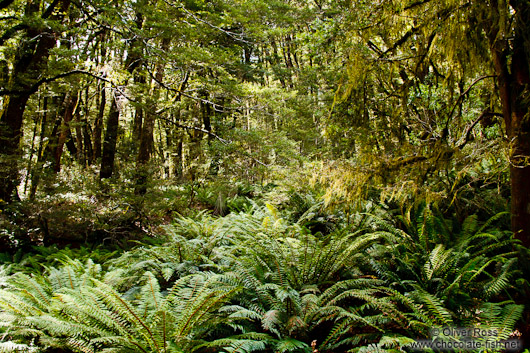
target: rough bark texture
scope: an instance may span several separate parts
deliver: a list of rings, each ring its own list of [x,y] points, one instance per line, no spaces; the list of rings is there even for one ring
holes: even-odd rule
[[[149,177],[149,162],[152,150],[153,142],[153,134],[155,118],[153,114],[147,113],[145,117],[140,138],[140,143],[136,169],[136,183],[135,194],[144,195],[147,190],[147,184]]]

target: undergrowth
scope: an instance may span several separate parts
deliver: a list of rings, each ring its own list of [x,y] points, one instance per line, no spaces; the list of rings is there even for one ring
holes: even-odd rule
[[[164,239],[150,244],[139,242],[135,248],[124,252],[64,250],[54,256],[52,250],[18,263],[2,267],[0,281],[1,333],[0,352],[48,352],[54,349],[70,352],[286,352],[403,351],[413,341],[420,338],[431,339],[432,328],[450,326],[495,328],[503,339],[511,337],[524,308],[513,301],[513,294],[523,280],[516,264],[517,259],[511,234],[496,227],[504,215],[500,214],[483,223],[471,215],[459,227],[426,204],[398,216],[369,204],[369,212],[344,217],[340,214],[324,216],[337,221],[325,231],[315,231],[308,219],[317,219],[326,211],[317,201],[298,214],[284,214],[276,207],[247,201],[246,212],[233,211],[222,218],[204,210],[192,216],[180,216],[164,228]]]

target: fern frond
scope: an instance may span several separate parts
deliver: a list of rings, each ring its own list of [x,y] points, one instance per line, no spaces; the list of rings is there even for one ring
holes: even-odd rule
[[[451,313],[446,309],[441,301],[433,295],[417,287],[415,292],[411,293],[415,298],[416,300],[421,302],[425,304],[431,317],[434,322],[447,326],[452,326],[453,322]]]
[[[291,338],[287,338],[280,340],[275,346],[275,351],[280,353],[297,351],[298,352],[306,352],[310,353],[311,351],[311,347],[305,343],[295,339]]]
[[[495,320],[493,324],[498,330],[499,335],[497,339],[508,339],[512,332],[518,320],[521,319],[523,313],[524,307],[523,305],[509,304],[502,308],[499,316]]]

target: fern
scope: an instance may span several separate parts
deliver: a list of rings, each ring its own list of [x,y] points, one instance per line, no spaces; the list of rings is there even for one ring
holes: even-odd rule
[[[282,353],[289,352],[298,352],[303,353],[301,352],[307,353],[311,352],[311,348],[306,343],[290,338],[286,339],[284,339],[279,341],[275,346],[274,348],[276,352]]]
[[[505,303],[484,303],[481,307],[479,318],[481,326],[494,330],[498,334],[495,338],[499,340],[504,340],[509,338],[512,333],[517,322],[522,316],[524,308],[522,305],[518,305],[511,303],[503,305]]]
[[[64,258],[60,267],[46,267],[45,275],[8,275],[5,269],[0,278],[0,316],[6,329],[2,349],[38,349],[56,348],[78,352],[199,352],[204,351],[237,352],[311,352],[309,342],[325,328],[326,339],[318,347],[319,351],[398,351],[413,338],[428,336],[428,328],[439,325],[481,325],[498,328],[504,337],[510,334],[523,309],[509,302],[493,304],[485,302],[499,294],[508,295],[517,275],[516,258],[508,233],[481,226],[476,217],[469,217],[459,229],[439,216],[433,207],[420,207],[420,214],[402,215],[403,229],[380,216],[359,215],[370,230],[337,230],[327,235],[314,234],[300,225],[311,215],[305,214],[298,223],[289,223],[274,206],[262,207],[253,204],[249,211],[216,218],[200,212],[196,218],[178,218],[174,224],[166,228],[168,243],[154,246],[142,245],[109,262],[106,266]]]
[[[52,295],[49,291],[36,287],[34,282],[14,280],[9,283],[15,288],[19,288],[19,292],[6,292],[11,304],[4,306],[4,312],[9,311],[11,315],[11,326],[18,325],[19,329],[11,333],[12,337],[23,337],[25,330],[35,328],[31,336],[39,336],[41,344],[63,347],[81,352],[92,352],[103,349],[107,351],[124,352],[132,350],[142,352],[166,352],[172,350],[185,350],[203,342],[201,337],[208,333],[207,327],[217,327],[224,319],[227,323],[237,321],[241,318],[223,316],[220,310],[218,315],[211,315],[223,306],[238,289],[223,282],[215,275],[205,274],[186,277],[175,283],[167,294],[163,294],[153,273],[145,273],[142,286],[134,299],[127,299],[110,286],[95,278],[73,289],[68,285]],[[41,291],[48,294],[46,312],[34,308],[39,302],[34,295],[29,295],[26,287],[32,288],[35,293]]]

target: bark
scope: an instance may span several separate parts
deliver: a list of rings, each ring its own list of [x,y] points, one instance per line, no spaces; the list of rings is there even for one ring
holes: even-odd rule
[[[527,98],[530,93],[530,52],[528,34],[530,30],[530,4],[526,1],[511,0],[510,5],[515,11],[513,45],[509,45],[507,40],[498,40],[500,32],[499,26],[494,19],[486,29],[490,43],[493,60],[498,79],[499,92],[510,150],[509,160],[510,164],[511,200],[511,226],[515,236],[526,248],[530,248],[530,103]],[[527,251],[521,250],[519,254],[519,264],[524,277],[528,278],[530,271],[530,265]],[[519,328],[523,338],[530,337],[530,311],[526,310],[523,314],[522,324]],[[524,283],[520,291],[526,294],[516,297],[517,302],[525,305],[528,309],[530,298],[530,287]],[[497,1],[493,0],[491,5],[492,13],[492,18],[500,18]],[[523,348],[529,348],[529,342],[525,339]]]
[[[103,83],[101,88],[100,86],[99,100],[99,104],[98,113],[96,117],[94,125],[93,138],[93,142],[94,160],[100,160],[102,152],[101,146],[102,132],[103,120],[106,103],[106,94],[104,85]]]
[[[74,144],[72,147],[73,142],[70,129],[70,125],[76,105],[77,96],[75,97],[70,97],[66,99],[66,105],[65,110],[63,116],[63,122],[59,134],[58,140],[56,145],[54,149],[54,167],[53,169],[54,173],[59,173],[61,168],[61,159],[63,152],[64,148],[64,144],[67,143],[67,146],[71,153],[75,158],[77,151]]]
[[[273,69],[273,70],[277,75],[283,88],[286,88],[286,84],[284,76],[282,72],[281,71],[281,65],[280,58],[278,52],[278,47],[275,40],[271,37],[270,41],[272,49],[272,58],[268,60],[270,60],[270,64]]]
[[[170,127],[169,123],[166,129],[168,141],[167,142],[169,151],[171,151],[172,161],[171,160],[172,168],[171,174],[174,179],[180,181],[183,176],[183,135],[181,130],[176,130]],[[180,121],[180,113],[171,116],[171,122],[178,124]]]
[[[105,82],[98,82],[98,113],[95,120],[94,124],[93,137],[93,160],[96,161],[101,158],[101,143],[103,120],[106,103],[106,99]],[[100,37],[100,43],[101,47],[100,52],[100,56],[102,60],[106,60],[106,46],[104,45],[106,38],[106,33],[104,30]]]
[[[21,129],[22,125],[23,115],[29,95],[20,95],[11,97],[7,102],[7,106],[2,115],[0,121],[0,201],[10,202],[19,183],[18,162],[20,155],[19,145],[22,133]]]
[[[71,157],[74,159],[79,155],[79,150],[76,145],[76,139],[72,133],[72,131],[69,127],[66,131],[66,137],[67,135],[66,141],[66,145]]]
[[[83,136],[85,151],[85,155],[87,160],[87,164],[90,165],[93,163],[93,153],[92,146],[91,135],[88,122],[85,118],[83,121]]]
[[[35,197],[37,186],[39,182],[41,172],[42,172],[44,145],[46,133],[46,128],[48,112],[48,98],[45,95],[43,103],[43,114],[41,122],[41,126],[40,135],[39,145],[37,153],[37,161],[31,172],[31,182],[29,198],[33,201]]]
[[[203,108],[202,110],[204,130],[208,132],[207,141],[211,153],[210,158],[210,162],[209,175],[217,175],[219,170],[219,161],[220,157],[217,151],[211,148],[214,137],[212,133],[211,135],[212,129],[211,118],[213,114],[210,104],[205,103],[201,103]],[[206,100],[208,98],[205,94]]]
[[[516,10],[515,31],[515,37],[513,41],[513,51],[511,59],[511,65],[510,76],[506,84],[510,86],[505,88],[511,92],[508,96],[509,100],[502,103],[510,106],[510,116],[505,116],[509,139],[512,145],[510,158],[511,198],[512,229],[516,237],[521,240],[524,246],[530,247],[530,104],[528,100],[530,80],[530,41],[528,37],[530,30],[530,4],[526,1],[511,1],[512,7]]]
[[[147,190],[147,185],[149,178],[149,161],[151,156],[153,144],[154,117],[152,113],[148,112],[145,117],[141,133],[139,151],[137,160],[136,183],[135,194],[144,195]]]
[[[134,141],[141,141],[142,131],[143,119],[144,121],[143,109],[140,107],[136,107],[135,110],[134,118],[133,123],[133,130],[132,134]],[[135,145],[135,150],[137,145]]]
[[[22,134],[23,116],[29,97],[34,91],[33,87],[34,83],[39,81],[45,68],[50,49],[54,47],[56,35],[50,28],[39,28],[29,27],[23,37],[19,52],[15,55],[14,68],[11,80],[12,84],[10,88],[18,92],[5,97],[3,109],[0,116],[0,199],[6,202],[11,201],[19,183],[19,168],[20,150],[19,146]],[[69,0],[55,3],[61,5],[61,14],[54,15],[54,20],[61,20],[69,5]],[[26,12],[27,17],[33,17],[39,9],[37,1],[31,6],[27,5]]]
[[[173,175],[176,180],[182,180],[184,175],[184,169],[183,146],[183,140],[184,136],[181,130],[179,130],[174,134],[174,138],[177,142],[175,148],[173,160]],[[188,82],[190,74],[187,71],[184,78],[179,88],[179,91],[182,92],[185,88]],[[180,123],[181,118],[181,114],[179,111],[171,120],[176,123]],[[176,100],[177,102],[181,101],[181,95],[179,94]]]
[[[54,174],[53,169],[55,165],[54,161],[55,151],[58,144],[60,127],[61,127],[66,108],[66,104],[67,98],[65,93],[60,97],[54,97],[51,104],[53,108],[50,109],[48,121],[54,121],[53,127],[50,133],[46,135],[46,126],[43,124],[41,128],[41,143],[39,151],[39,157],[32,178],[32,184],[30,190],[30,200],[34,200],[38,186],[43,176],[47,175],[50,170],[52,174]],[[48,143],[44,143],[46,137],[48,137]],[[48,165],[47,169],[44,165]]]
[[[146,76],[141,72],[141,68],[144,62],[142,42],[136,38],[131,40],[125,64],[126,70],[133,75],[133,81],[135,86],[140,87],[146,84]],[[133,142],[133,146],[132,155],[136,154],[140,146],[142,138],[142,133],[144,121],[144,109],[139,103],[135,108],[132,130]],[[141,13],[137,12],[135,18],[135,24],[138,29],[142,29],[144,19]],[[137,102],[141,103],[143,100],[141,96],[137,98]]]
[[[136,153],[137,148],[141,148],[139,145],[142,139],[144,126],[144,109],[140,106],[136,106],[135,111],[133,123],[133,131],[132,135],[135,142],[140,142],[139,144],[134,144],[133,146],[134,148],[133,153]],[[135,85],[144,85],[146,82],[145,76],[138,72],[134,72],[134,81]],[[147,116],[145,119],[150,119]]]
[[[147,114],[144,122],[140,139],[140,146],[137,161],[138,164],[144,164],[148,163],[152,152],[153,142],[153,136],[154,124],[155,120],[153,114]]]
[[[36,118],[34,122],[34,126],[32,136],[32,138],[27,167],[26,166],[27,173],[25,177],[24,188],[24,194],[27,194],[27,189],[31,174],[32,174],[33,158],[35,151],[35,144],[39,122],[42,124],[42,120],[45,120],[45,116],[46,114],[41,105],[41,100],[39,97],[39,110],[45,113],[38,113]],[[44,97],[44,101],[46,101],[46,97]],[[46,105],[46,102],[43,103]]]
[[[74,114],[75,122],[73,125],[73,130],[75,130],[75,142],[73,138],[72,140],[76,148],[76,154],[72,156],[77,159],[77,161],[81,166],[85,166],[86,160],[85,149],[84,145],[83,130],[82,132],[83,125],[80,114],[81,114],[79,107],[81,103],[81,92],[78,97],[78,101],[76,104],[76,108]]]
[[[487,31],[490,43],[493,61],[498,79],[499,93],[503,111],[503,116],[506,128],[506,132],[510,146],[511,210],[511,225],[515,235],[526,247],[530,247],[530,119],[530,103],[526,98],[530,93],[528,87],[530,80],[529,70],[530,58],[527,35],[530,31],[530,5],[524,1],[511,1],[510,4],[516,11],[514,28],[515,32],[512,46],[505,40],[499,40],[501,32],[498,23],[495,19],[501,17],[498,11],[497,1],[492,1],[492,19],[488,26]]]
[[[177,135],[179,139],[177,143],[175,152],[173,160],[173,174],[175,179],[177,180],[181,180],[183,176],[183,146],[182,137],[180,133]]]
[[[159,83],[162,82],[164,75],[164,66],[162,62],[159,62],[156,67],[154,86],[150,93],[150,99],[148,99],[148,104],[149,108],[146,112],[144,121],[141,128],[139,149],[137,161],[137,186],[135,190],[136,193],[142,195],[146,193],[147,189],[147,184],[149,177],[149,163],[153,148],[153,134],[155,122],[155,117],[154,113],[159,95]],[[168,39],[162,39],[161,48],[163,51],[167,51],[170,43]]]
[[[119,122],[119,116],[120,114],[117,105],[116,98],[117,97],[113,96],[107,123],[107,127],[104,140],[101,161],[100,179],[109,178],[113,175],[117,141]]]

